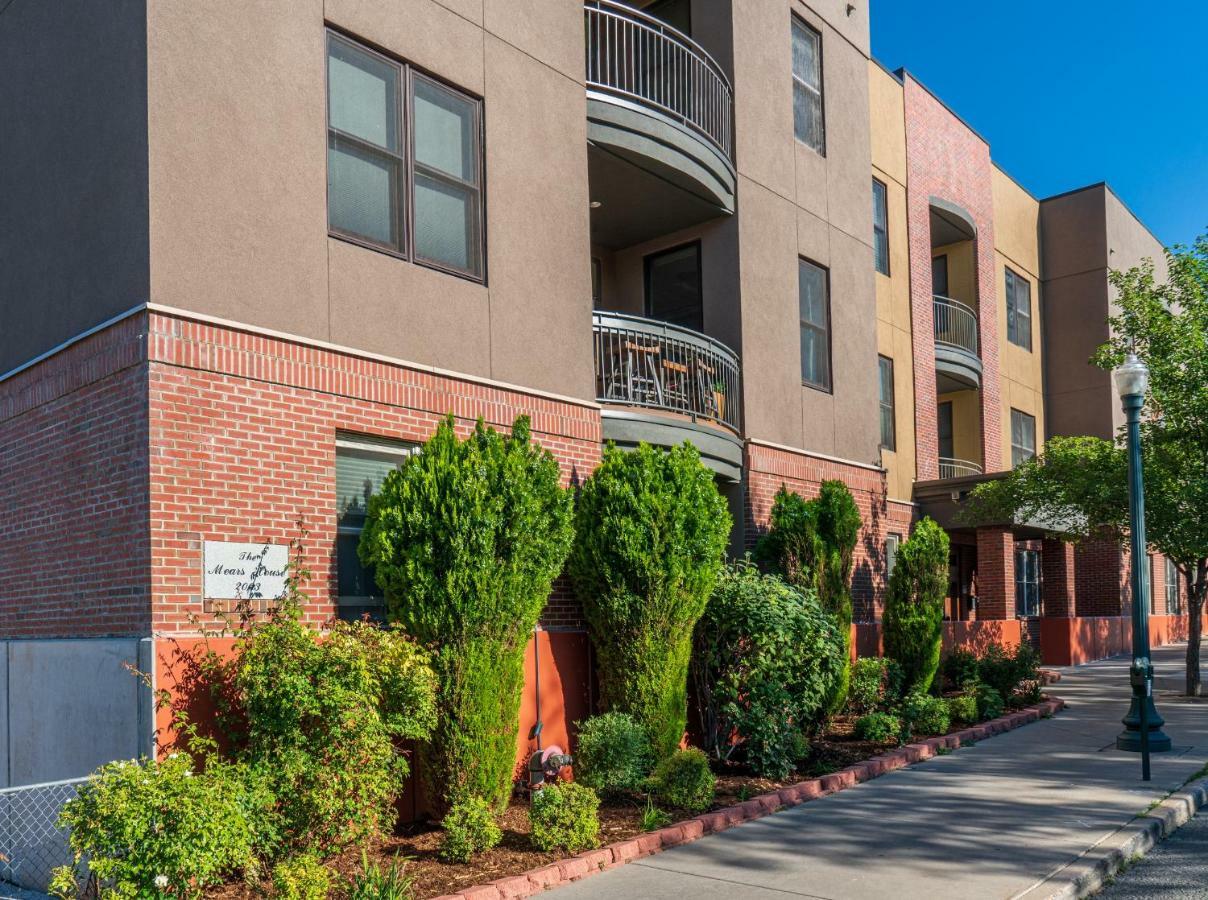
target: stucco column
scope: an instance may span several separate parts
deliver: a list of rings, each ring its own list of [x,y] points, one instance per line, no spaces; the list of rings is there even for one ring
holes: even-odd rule
[[[1002,620],[1015,618],[1015,586],[1014,537],[1008,529],[998,528],[978,528],[977,533],[977,593],[978,603],[976,616],[977,620]]]
[[[1043,616],[1050,618],[1068,618],[1075,616],[1076,581],[1075,554],[1073,545],[1064,541],[1047,539],[1042,542],[1041,554],[1043,607]]]

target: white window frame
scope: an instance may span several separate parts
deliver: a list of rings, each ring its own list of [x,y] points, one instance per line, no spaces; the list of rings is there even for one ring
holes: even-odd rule
[[[1043,612],[1042,591],[1042,582],[1039,551],[1026,548],[1015,548],[1015,593],[1017,618],[1029,618],[1041,616]]]
[[[1168,557],[1165,560],[1165,570],[1166,614],[1171,615],[1182,615],[1182,599],[1180,591],[1181,574],[1175,562]]]

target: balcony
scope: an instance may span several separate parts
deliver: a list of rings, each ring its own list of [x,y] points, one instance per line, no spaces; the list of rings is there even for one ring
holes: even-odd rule
[[[975,462],[954,458],[940,457],[938,461],[939,473],[939,479],[943,480],[983,475],[982,465]]]
[[[625,447],[643,442],[659,446],[674,446],[690,440],[700,451],[704,462],[720,474],[737,480],[742,466],[741,415],[741,366],[737,354],[725,345],[703,334],[672,324],[619,313],[597,311],[593,313],[593,328],[597,399],[605,407],[603,415],[604,438]]]
[[[584,7],[589,168],[593,205],[593,240],[607,246],[626,246],[735,211],[735,173],[733,162],[733,102],[730,81],[712,57],[692,38],[652,16],[614,0],[587,0]]]
[[[978,345],[978,321],[976,311],[968,305],[945,296],[933,295],[934,338],[937,376],[937,392],[944,393],[957,390],[976,389],[980,386],[982,369]]]

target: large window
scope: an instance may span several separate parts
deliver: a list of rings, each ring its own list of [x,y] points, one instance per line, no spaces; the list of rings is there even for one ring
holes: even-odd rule
[[[895,410],[893,360],[883,356],[879,356],[879,395],[880,417],[880,446],[885,449],[896,450]]]
[[[1009,341],[1029,351],[1032,349],[1032,322],[1030,296],[1030,282],[1007,267],[1006,276],[1007,327]]]
[[[337,34],[328,33],[328,200],[329,228],[332,233],[424,264],[480,280],[484,270],[481,141],[481,103],[410,68],[358,45]]]
[[[1036,455],[1036,421],[1033,416],[1015,409],[1011,409],[1011,436],[1012,466],[1017,466]]]
[[[1166,609],[1168,615],[1182,615],[1182,610],[1180,587],[1180,577],[1178,568],[1171,559],[1165,558],[1165,577]]]
[[[357,546],[364,526],[369,498],[379,489],[386,476],[409,455],[418,452],[420,445],[369,436],[355,435],[339,435],[336,444],[337,544],[337,580],[340,617],[355,620],[366,614],[381,616],[384,601],[371,569],[361,564],[357,552]]]
[[[825,156],[825,133],[822,72],[822,45],[821,34],[794,16],[792,22],[792,60],[794,119],[795,136],[820,154]]]
[[[703,330],[703,314],[700,243],[696,242],[645,257],[645,295],[647,315],[652,318],[686,327],[699,332]]]
[[[874,240],[874,255],[876,271],[886,275],[890,275],[887,203],[887,189],[885,184],[874,178],[872,182]]]
[[[1040,555],[1038,551],[1025,549],[1016,549],[1015,557],[1016,616],[1020,618],[1041,616],[1041,596]]]
[[[802,382],[812,387],[829,391],[831,387],[829,299],[828,270],[800,258],[799,263],[799,302]]]

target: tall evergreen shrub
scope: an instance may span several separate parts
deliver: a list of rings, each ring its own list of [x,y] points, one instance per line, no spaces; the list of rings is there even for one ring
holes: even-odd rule
[[[519,417],[507,437],[479,423],[464,441],[456,437],[452,416],[444,420],[420,452],[390,474],[368,505],[366,525],[358,551],[364,564],[375,566],[377,582],[385,594],[391,619],[432,649],[439,683],[437,724],[432,740],[422,747],[422,772],[431,797],[442,808],[478,795],[500,810],[507,802],[512,777],[526,645],[570,549],[573,534],[571,493],[561,486],[558,465],[551,454],[531,442],[528,418]]]
[[[899,548],[894,569],[890,576],[882,624],[885,654],[899,663],[903,674],[903,694],[929,691],[938,669],[942,643],[943,602],[947,591],[949,571],[949,538],[942,528],[930,518],[924,518],[915,528],[909,539]]]
[[[604,708],[629,713],[649,731],[656,754],[663,758],[676,750],[687,723],[686,689],[693,628],[703,612],[722,564],[731,524],[727,506],[696,449],[688,444],[665,451],[642,445],[630,453],[608,446],[600,466],[581,488],[575,515],[576,540],[569,567],[587,618],[597,656],[601,696]]]

